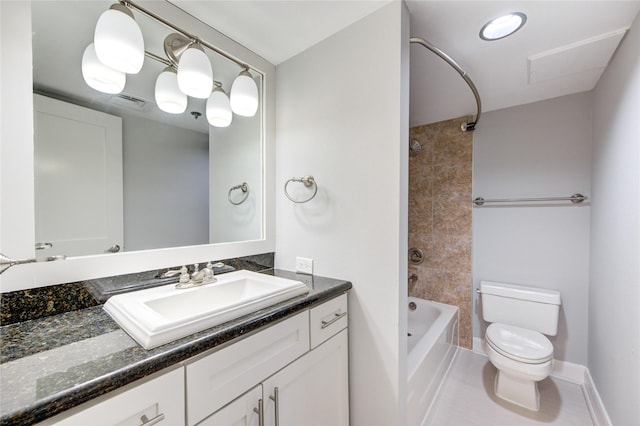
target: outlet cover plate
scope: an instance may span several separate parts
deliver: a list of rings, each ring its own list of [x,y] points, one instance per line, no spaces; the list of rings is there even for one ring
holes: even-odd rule
[[[313,260],[308,258],[298,257],[296,257],[296,272],[299,273],[309,274],[313,274]]]

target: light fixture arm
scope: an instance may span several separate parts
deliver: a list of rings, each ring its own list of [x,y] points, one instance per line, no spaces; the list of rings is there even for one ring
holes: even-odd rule
[[[120,3],[128,7],[136,10],[150,18],[174,30],[188,40],[190,44],[184,48],[185,50],[192,44],[201,45],[217,53],[235,63],[242,68],[250,69],[251,67],[232,56],[209,43],[193,35],[165,19],[141,6],[129,0],[121,0]],[[180,51],[177,56],[181,53]]]
[[[135,18],[132,12],[127,6],[127,2],[123,1],[120,1],[122,2],[112,4],[109,9],[111,9],[119,11],[126,14],[127,15],[133,19],[135,19]]]
[[[435,46],[423,39],[418,37],[411,37],[409,42],[419,44],[434,53],[446,62],[459,73],[472,91],[476,101],[477,113],[474,121],[462,123],[461,127],[462,131],[473,131],[480,119],[482,109],[480,97],[479,93],[475,85],[466,72],[462,69],[460,65],[444,52]]]
[[[179,33],[171,33],[165,38],[164,43],[164,49],[165,53],[169,59],[173,64],[178,64],[180,56],[189,48],[198,46],[202,51],[202,47],[197,45],[195,40],[189,39],[181,34]]]
[[[151,52],[147,51],[145,51],[145,56],[149,58],[165,65],[165,66],[173,68],[175,71],[177,65],[170,60],[166,59]]]

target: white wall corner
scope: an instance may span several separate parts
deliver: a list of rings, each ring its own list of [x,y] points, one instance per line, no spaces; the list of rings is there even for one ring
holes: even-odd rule
[[[607,413],[604,405],[596,388],[588,369],[584,368],[584,372],[582,390],[591,416],[595,426],[611,426],[612,423]]]
[[[554,359],[553,365],[553,369],[550,376],[579,385],[584,385],[585,379],[585,375],[586,367],[582,365],[556,359]]]
[[[486,357],[487,355],[484,349],[483,340],[482,338],[478,337],[473,337],[472,344],[472,351],[475,353]]]

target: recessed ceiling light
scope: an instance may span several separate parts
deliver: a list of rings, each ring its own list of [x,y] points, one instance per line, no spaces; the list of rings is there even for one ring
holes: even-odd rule
[[[483,26],[479,34],[481,39],[491,41],[500,39],[508,36],[519,30],[526,22],[527,18],[525,14],[520,12],[513,12],[496,18],[490,21]]]

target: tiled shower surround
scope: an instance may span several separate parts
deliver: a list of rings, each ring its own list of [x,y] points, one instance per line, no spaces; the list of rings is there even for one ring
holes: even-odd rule
[[[419,279],[409,287],[408,295],[457,306],[459,310],[460,320],[459,329],[460,347],[471,348],[472,337],[471,322],[472,308],[471,304],[472,272],[471,252],[472,240],[472,147],[473,132],[462,132],[460,126],[462,122],[469,121],[471,116],[410,128],[410,141],[417,140],[422,146],[422,152],[409,156],[409,248],[420,248],[424,253],[424,262],[418,265],[409,264],[409,275],[416,273]]]

